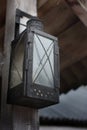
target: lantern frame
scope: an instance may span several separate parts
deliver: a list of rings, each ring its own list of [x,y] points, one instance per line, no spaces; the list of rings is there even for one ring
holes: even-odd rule
[[[9,76],[9,80],[8,97],[7,102],[10,104],[14,104],[19,105],[32,107],[37,108],[41,108],[55,104],[59,102],[59,89],[60,83],[59,60],[59,53],[58,42],[57,38],[40,30],[36,29],[35,25],[34,27],[32,26],[31,28],[27,27],[27,29],[21,34],[12,42],[11,57],[10,63]],[[34,38],[34,34],[37,34],[46,38],[48,38],[54,41],[54,88],[49,87],[47,86],[42,85],[33,83],[32,79],[33,67],[33,50]],[[22,36],[23,36],[25,40],[24,41],[25,46],[24,53],[23,71],[23,76],[22,83],[12,88],[11,87],[10,81],[11,79],[11,71],[13,56],[14,48],[16,47],[17,43]]]

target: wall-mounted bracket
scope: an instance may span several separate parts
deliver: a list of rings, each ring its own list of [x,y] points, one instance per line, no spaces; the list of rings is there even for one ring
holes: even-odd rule
[[[16,14],[15,18],[16,16],[15,21],[15,38],[17,38],[22,31],[26,29],[26,22],[30,19],[34,17],[35,16],[33,16],[22,11],[18,9],[16,9]],[[20,29],[21,27],[19,26],[23,26],[24,29],[21,31]],[[23,24],[22,22],[23,20]],[[25,19],[25,20],[24,21],[24,19]]]

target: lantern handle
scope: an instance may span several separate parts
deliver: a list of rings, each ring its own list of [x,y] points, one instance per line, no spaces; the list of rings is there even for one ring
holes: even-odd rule
[[[35,18],[35,16],[33,16],[30,14],[28,14],[24,12],[19,9],[16,9],[16,14],[15,18],[16,16],[15,21],[15,34],[14,39],[18,37],[19,35],[19,31],[20,25],[27,27],[25,26],[27,25],[25,25],[21,23],[20,24],[20,19],[23,17],[25,17],[29,19],[29,20],[33,18]]]
[[[28,14],[18,9],[16,9],[16,16],[21,17],[26,17],[30,19],[31,18],[36,17],[31,15],[32,14]]]

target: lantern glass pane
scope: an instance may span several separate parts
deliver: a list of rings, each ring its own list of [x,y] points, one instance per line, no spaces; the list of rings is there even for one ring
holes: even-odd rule
[[[23,67],[24,53],[24,46],[23,42],[24,44],[23,40],[25,39],[21,38],[23,39],[20,39],[15,47],[12,52],[12,57],[11,70],[11,74],[10,78],[11,76],[10,85],[11,88],[15,87],[20,84],[22,83],[23,75]]]
[[[33,50],[33,83],[48,87],[54,87],[54,41],[46,37],[41,36],[37,34],[34,34]]]

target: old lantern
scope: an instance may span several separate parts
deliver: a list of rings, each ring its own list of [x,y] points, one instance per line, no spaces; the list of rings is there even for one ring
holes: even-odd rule
[[[27,23],[27,26],[25,30],[20,34],[16,37],[14,41],[12,41],[11,54],[10,66],[9,75],[9,79],[8,98],[8,103],[13,104],[38,108],[46,107],[47,106],[58,103],[59,99],[59,54],[58,43],[57,38],[44,32],[43,29],[43,25],[41,21],[36,17],[31,17]]]

